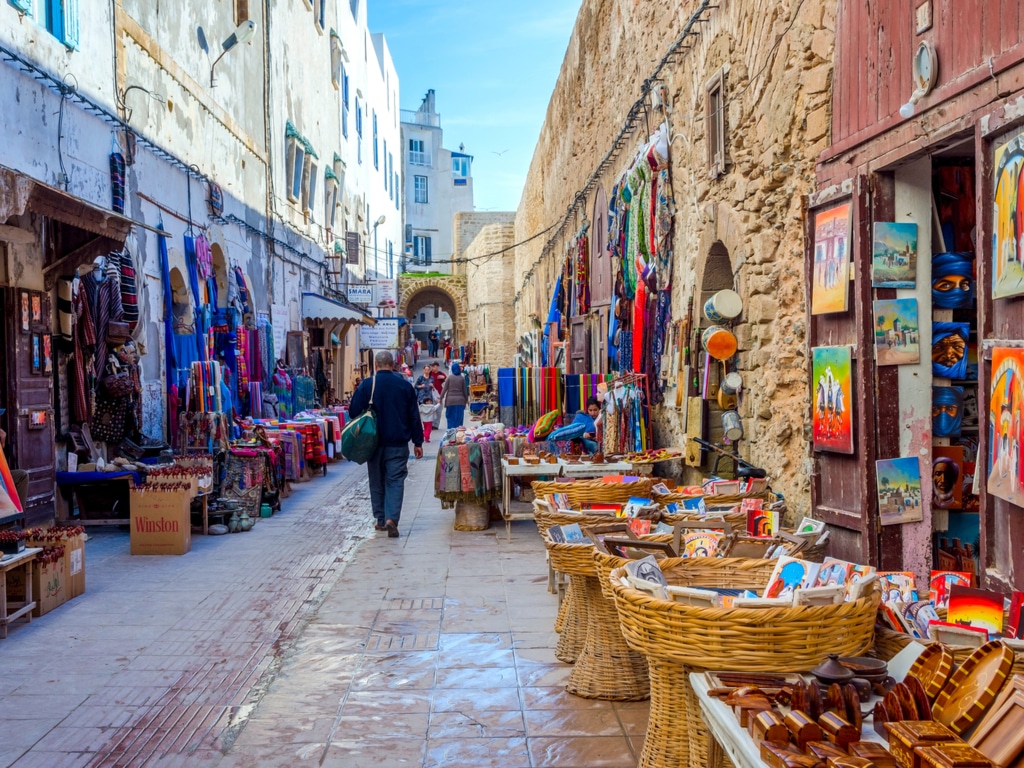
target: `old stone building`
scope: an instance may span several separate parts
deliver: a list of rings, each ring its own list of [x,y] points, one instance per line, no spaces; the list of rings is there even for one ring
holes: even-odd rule
[[[491,365],[493,369],[509,365],[515,354],[515,332],[513,307],[510,297],[513,290],[514,228],[511,214],[505,214],[507,221],[485,225],[464,253],[468,295],[468,320],[466,326],[467,337],[477,342],[477,362]]]
[[[746,433],[739,447],[741,454],[767,471],[795,514],[809,505],[808,362],[805,333],[803,207],[813,185],[815,159],[828,143],[832,54],[835,24],[833,5],[819,0],[781,4],[759,0],[743,3],[616,3],[611,0],[584,0],[549,107],[516,219],[516,242],[550,231],[516,248],[515,329],[520,340],[543,325],[570,238],[590,221],[593,302],[590,347],[601,350],[614,300],[602,260],[608,199],[618,177],[629,167],[641,142],[664,121],[668,123],[675,212],[672,239],[671,313],[674,320],[684,318],[692,300],[692,323],[701,322],[703,301],[719,289],[732,288],[743,298],[743,311],[732,328],[738,341],[738,355],[727,364],[743,376],[743,388],[737,407]],[[719,441],[721,413],[710,392],[701,405],[703,426],[686,425],[687,403],[699,394],[690,374],[680,408],[673,395],[652,411],[656,443],[668,446],[683,446],[686,432]],[[606,366],[603,352],[590,358]]]

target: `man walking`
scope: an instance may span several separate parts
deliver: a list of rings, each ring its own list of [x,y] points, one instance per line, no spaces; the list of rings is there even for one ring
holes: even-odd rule
[[[368,409],[372,390],[374,409],[377,415],[379,444],[367,464],[372,511],[376,522],[375,530],[387,531],[389,538],[398,538],[398,528],[404,496],[404,483],[408,474],[409,442],[413,442],[415,458],[422,459],[424,434],[413,386],[402,376],[394,372],[394,360],[390,351],[378,351],[374,357],[375,375],[362,382],[353,394],[349,408],[349,418],[356,418]]]
[[[428,335],[428,353],[431,358],[436,358],[438,354],[439,336],[438,329],[432,329]]]

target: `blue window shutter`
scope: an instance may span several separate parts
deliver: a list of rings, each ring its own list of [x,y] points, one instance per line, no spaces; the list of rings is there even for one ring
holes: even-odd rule
[[[22,12],[31,15],[32,7],[32,0],[9,0],[10,5]]]
[[[62,0],[63,6],[63,36],[62,40],[67,47],[77,50],[79,47],[79,0]]]
[[[429,236],[425,238],[425,261],[428,265],[432,263],[431,256],[431,239]]]

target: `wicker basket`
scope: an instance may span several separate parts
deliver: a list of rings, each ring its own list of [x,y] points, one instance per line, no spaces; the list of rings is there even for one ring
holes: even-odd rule
[[[560,617],[562,629],[555,657],[575,663],[566,685],[566,691],[584,698],[618,701],[644,700],[650,695],[646,659],[627,645],[622,635],[614,602],[603,594],[593,558],[594,548],[590,543],[554,543],[545,535],[544,540],[552,567],[569,576],[569,593],[562,605],[570,605]],[[582,646],[577,648],[580,626],[584,628]]]
[[[878,591],[857,601],[831,606],[807,606],[772,609],[718,609],[696,607],[659,599],[620,583],[625,569],[616,567],[610,574],[610,586],[615,598],[624,637],[630,646],[648,657],[651,681],[651,713],[639,768],[676,768],[684,764],[696,768],[708,765],[708,736],[687,674],[708,669],[725,669],[756,672],[793,672],[810,670],[831,652],[849,656],[859,655],[872,646],[875,616],[880,598]],[[669,582],[678,586],[748,588],[761,592],[767,583],[776,561],[733,558],[664,559],[660,564]]]
[[[455,511],[454,530],[461,531],[478,531],[487,530],[490,526],[490,506],[486,503],[482,504],[457,501],[455,505]]]
[[[533,482],[532,487],[537,498],[556,493],[564,494],[572,508],[581,508],[586,504],[618,504],[627,502],[632,496],[652,497],[652,490],[655,480],[644,478],[636,481],[617,483],[607,483],[600,479],[592,480],[577,480],[570,482],[538,481]]]

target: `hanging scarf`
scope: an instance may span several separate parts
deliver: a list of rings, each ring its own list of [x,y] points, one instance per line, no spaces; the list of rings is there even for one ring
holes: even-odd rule
[[[126,164],[124,156],[119,152],[114,151],[109,157],[110,173],[112,192],[112,211],[122,215],[125,211],[125,174]]]
[[[470,444],[462,444],[457,446],[458,456],[458,463],[462,493],[467,494],[473,494],[474,490],[472,470],[470,460]]]
[[[589,264],[589,242],[587,236],[584,232],[578,239],[577,244],[576,278],[577,286],[577,314],[583,315],[589,312],[591,302]]]

